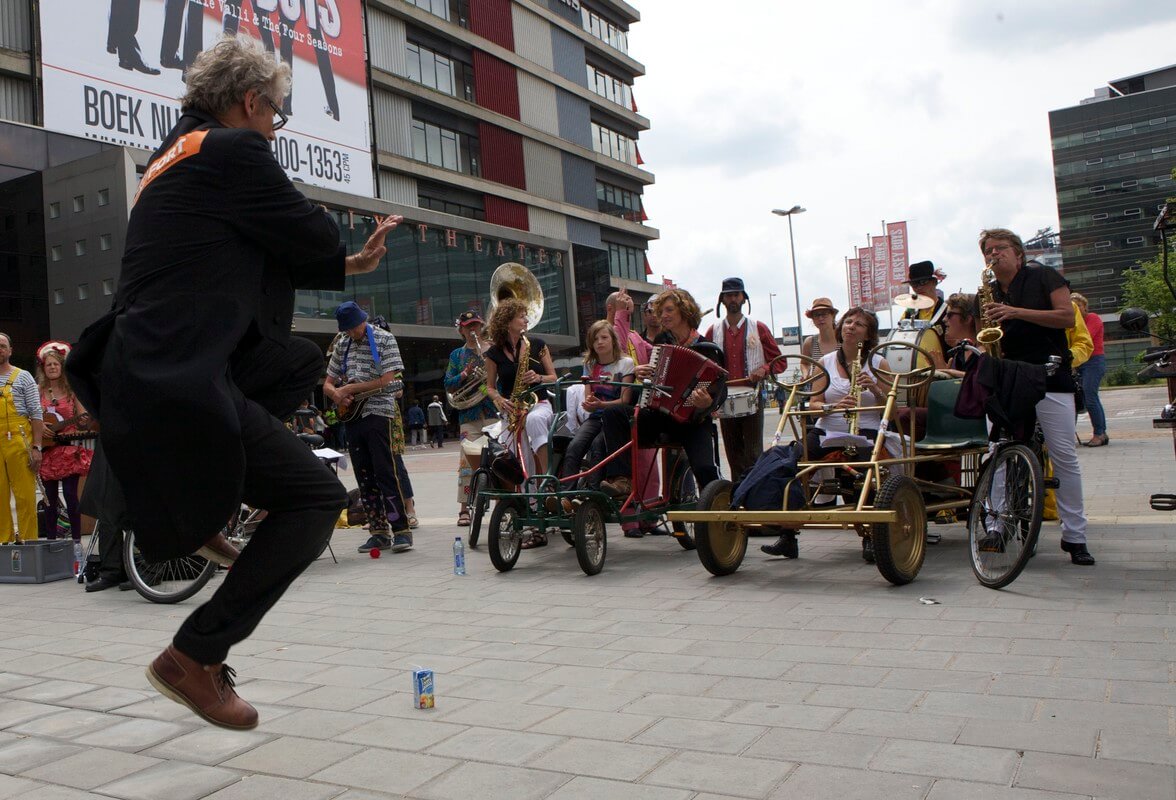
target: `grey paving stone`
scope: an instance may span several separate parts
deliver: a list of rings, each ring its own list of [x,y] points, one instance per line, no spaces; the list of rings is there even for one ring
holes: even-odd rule
[[[40,738],[23,738],[0,747],[0,773],[17,774],[37,767],[43,764],[62,759],[79,752],[81,748],[73,745]]]
[[[40,784],[35,788],[28,792],[20,795],[20,800],[90,800],[96,796],[86,791],[64,786]]]
[[[197,800],[240,779],[240,774],[227,769],[172,761],[165,761],[114,782],[98,787],[98,792],[127,800]]]
[[[555,706],[560,708],[602,711],[615,711],[641,697],[642,693],[615,689],[596,689],[567,686],[554,688],[530,702],[535,705]]]
[[[1011,750],[900,740],[893,740],[886,743],[874,758],[871,767],[878,770],[1009,785],[1018,764],[1017,753]]]
[[[892,669],[878,685],[883,688],[895,688],[928,691],[942,691],[976,693],[985,693],[993,679],[992,674],[985,672],[971,672],[940,669]]]
[[[926,693],[916,709],[917,713],[925,713],[943,716],[964,716],[988,719],[1002,719],[1024,721],[1032,720],[1036,707],[1036,701],[1028,698],[972,694],[952,692],[932,692]]]
[[[193,729],[195,723],[177,723],[146,719],[127,719],[107,728],[89,733],[74,740],[78,744],[89,746],[106,747],[119,750],[138,751],[176,737]],[[188,720],[195,720],[195,716],[185,709]]]
[[[98,711],[108,711],[118,709],[141,701],[150,697],[150,693],[117,687],[103,687],[69,698],[68,705],[74,708],[87,709]]]
[[[922,800],[932,780],[927,778],[809,764],[802,764],[786,781],[770,794],[770,800],[811,800],[828,797],[840,800],[877,800],[882,797],[891,800]]]
[[[628,713],[613,713],[575,709],[566,709],[540,722],[528,730],[562,736],[572,736],[613,741],[623,741],[631,738],[657,721],[657,716]]]
[[[465,726],[450,724],[428,719],[377,718],[351,730],[332,737],[339,741],[348,742],[369,746],[409,751],[421,751],[467,730]]]
[[[244,771],[268,773],[286,777],[305,778],[362,751],[363,747],[347,744],[294,737],[280,737],[224,762],[224,766]]]
[[[458,763],[452,760],[434,756],[379,749],[367,749],[317,773],[310,777],[317,781],[394,794],[408,794],[411,789],[434,781],[438,776],[454,767]],[[485,784],[475,789],[471,788],[467,796],[482,796]],[[486,765],[477,765],[477,769],[486,769]]]
[[[569,775],[524,768],[482,764],[464,764],[413,790],[412,795],[427,800],[466,800],[475,796],[482,800],[539,800],[546,797],[569,779]]]
[[[989,692],[994,695],[1004,695],[1034,698],[1063,698],[1080,697],[1101,699],[1106,695],[1108,682],[1100,679],[1046,677],[1003,674],[997,676],[993,679]]]
[[[0,800],[7,800],[37,787],[37,783],[27,779],[0,774]]]
[[[710,720],[716,720],[728,714],[740,704],[736,701],[712,698],[665,694],[650,694],[624,707],[622,712],[657,717],[677,717]]]
[[[437,714],[439,720],[464,725],[505,728],[517,730],[524,730],[557,713],[557,709],[547,706],[502,703],[490,701],[472,701],[458,709]]]
[[[1008,720],[973,720],[968,721],[957,740],[958,744],[964,744],[1077,755],[1093,756],[1098,733],[1097,728],[1042,722],[1016,722]]]
[[[48,715],[11,727],[9,731],[17,734],[69,740],[109,727],[125,719],[121,717],[89,711],[71,709]]]
[[[1027,675],[1049,675],[1056,665],[1057,659],[1052,657],[1038,656],[1018,656],[1005,653],[999,655],[976,653],[960,653],[953,662],[950,668],[956,670],[977,672],[1004,673]]]
[[[1167,736],[1155,735],[1116,730],[1107,730],[1102,732],[1099,741],[1099,757],[1104,758],[1176,766],[1176,738]]]
[[[1163,735],[1169,735],[1169,709],[1162,707],[1089,701],[1049,699],[1042,701],[1038,719],[1118,730],[1141,731]]]
[[[937,780],[925,800],[1087,800],[1088,794],[1073,794],[1017,788],[999,787],[989,784],[968,783],[950,780]]]
[[[1150,764],[1101,758],[1097,759],[1063,755],[1028,752],[1025,756],[1014,786],[1114,798],[1170,798],[1176,793],[1176,772],[1171,766]]]
[[[559,787],[554,793],[548,796],[547,800],[688,800],[694,793],[684,789],[672,789],[661,787],[598,779],[579,776]]]
[[[794,728],[810,730],[827,730],[847,713],[845,709],[819,706],[807,706],[799,704],[757,703],[745,703],[721,719],[728,722],[771,726],[781,728]]]
[[[859,687],[868,686],[877,686],[886,677],[890,670],[885,668],[862,666],[802,663],[796,665],[784,674],[783,679],[822,684],[834,684]]]
[[[1086,678],[1099,678],[1128,681],[1156,681],[1163,682],[1168,680],[1169,664],[1159,661],[1136,661],[1114,658],[1063,658],[1058,665],[1057,674],[1061,677]]]
[[[486,728],[469,728],[429,748],[429,754],[449,757],[459,760],[480,761],[519,766],[524,764],[565,741],[563,737]]]
[[[306,800],[329,800],[338,797],[346,791],[345,787],[262,775],[247,775],[238,782],[208,796],[205,800]]]
[[[746,756],[799,762],[803,764],[817,764],[865,769],[884,742],[883,738],[875,737],[815,731],[772,729],[741,753]]]
[[[905,711],[911,709],[921,697],[921,693],[917,691],[871,687],[832,686],[820,686],[803,701],[808,704],[846,708],[851,707],[893,711]]]
[[[661,720],[635,737],[633,741],[645,744],[716,753],[736,754],[741,752],[757,739],[764,734],[767,727],[701,720],[673,718]]]
[[[1176,684],[1166,683],[1151,683],[1135,681],[1120,681],[1111,682],[1110,700],[1114,702],[1156,705],[1176,706]]]
[[[771,790],[795,767],[794,763],[702,753],[679,753],[644,778],[643,783],[710,792],[739,797],[766,798]]]
[[[386,691],[360,687],[321,686],[298,695],[286,698],[283,703],[287,705],[333,711],[363,711],[365,706],[386,696]]]
[[[55,706],[18,700],[0,700],[0,728],[6,728],[24,723],[30,720],[46,715],[60,712],[62,708]]]
[[[532,757],[528,762],[531,767],[616,780],[635,781],[672,755],[673,751],[665,748],[653,747],[626,742],[612,742],[584,739],[570,739],[541,754]]]
[[[722,698],[772,703],[784,703],[799,704],[818,690],[819,686],[805,682],[788,682],[780,680],[765,680],[753,678],[727,677],[706,691],[706,696]]]
[[[159,759],[107,749],[91,748],[27,771],[25,777],[81,789],[91,789],[133,774],[159,763]]]
[[[235,731],[209,726],[178,737],[148,750],[143,753],[158,758],[192,762],[209,765],[215,765],[235,756],[248,751],[274,738],[269,732],[249,731]]]
[[[367,723],[380,719],[374,715],[343,711],[333,711],[317,709],[298,709],[274,721],[267,721],[265,725],[266,732],[278,734],[324,739],[336,738],[341,734]]]
[[[458,697],[470,699],[512,703],[528,703],[536,697],[546,694],[550,691],[550,686],[538,685],[515,680],[501,680],[493,678],[475,677],[468,680],[464,680],[454,688],[446,688],[445,697]]]

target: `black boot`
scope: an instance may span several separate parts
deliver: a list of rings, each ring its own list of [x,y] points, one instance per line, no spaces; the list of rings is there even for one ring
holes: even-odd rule
[[[761,551],[769,555],[776,556],[782,556],[789,559],[794,559],[798,558],[798,543],[796,531],[784,531],[773,544],[760,546]]]
[[[1089,566],[1097,563],[1094,558],[1087,548],[1086,543],[1071,543],[1063,540],[1061,543],[1061,549],[1070,554],[1072,563],[1076,565]]]

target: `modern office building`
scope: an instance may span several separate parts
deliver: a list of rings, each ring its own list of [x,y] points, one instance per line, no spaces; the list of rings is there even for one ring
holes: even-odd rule
[[[322,0],[304,5],[319,14],[296,18],[300,4],[244,3],[187,17],[183,46],[212,42],[238,13],[241,31],[251,30],[283,59],[293,52],[295,84],[291,122],[275,144],[275,153],[309,197],[335,213],[347,244],[361,244],[377,215],[402,214],[406,220],[390,240],[386,264],[370,276],[352,277],[344,293],[298,293],[294,330],[326,344],[334,333],[333,308],[350,297],[388,320],[401,342],[413,391],[435,391],[449,351],[458,343],[452,321],[462,310],[488,307],[490,274],[505,261],[526,264],[543,288],[546,312],[537,328],[560,353],[575,353],[588,323],[602,315],[606,294],[623,286],[641,299],[659,288],[647,282],[646,245],[658,232],[647,224],[641,195],[654,176],[642,166],[637,140],[650,122],[638,113],[631,86],[645,68],[628,54],[627,31],[641,17],[621,0]],[[68,69],[70,28],[84,28],[100,48],[110,3],[69,5],[69,0],[0,0],[0,121],[0,166],[0,226],[8,276],[0,285],[0,326],[15,329],[22,351],[51,336],[70,339],[107,307],[115,289],[128,206],[152,145],[170,125],[179,91],[135,94],[132,88],[179,76],[165,68],[161,77],[114,66],[112,39],[89,58],[111,63],[109,83],[69,84],[82,69]],[[174,45],[153,46],[169,31],[155,4],[143,4],[137,43],[148,66],[160,66],[172,48],[181,57],[178,26]],[[319,132],[349,123],[360,144]],[[67,7],[78,14],[64,32],[60,11]],[[76,102],[76,124],[62,109]]]
[[[1124,304],[1122,289],[1124,275],[1141,261],[1154,257],[1160,237],[1153,231],[1154,221],[1166,198],[1176,194],[1172,173],[1176,165],[1176,65],[1110,82],[1078,105],[1049,112],[1064,273],[1075,291],[1083,293],[1106,324],[1108,342],[1130,338],[1117,326],[1118,312]],[[1108,345],[1108,361],[1123,363],[1139,349],[1138,343]]]

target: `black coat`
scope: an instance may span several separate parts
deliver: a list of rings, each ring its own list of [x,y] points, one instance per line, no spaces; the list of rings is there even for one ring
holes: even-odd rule
[[[210,117],[188,109],[151,160],[130,217],[119,285],[112,311],[85,330],[67,363],[67,372],[82,402],[99,416],[103,445],[112,469],[121,482],[140,543],[153,557],[171,557],[192,552],[222,527],[241,500],[246,468],[239,415],[246,400],[229,375],[230,358],[266,339],[282,343],[290,337],[295,288],[343,289],[345,252],[334,219],[297,190],[279,166],[263,136],[251,130],[226,128]]]

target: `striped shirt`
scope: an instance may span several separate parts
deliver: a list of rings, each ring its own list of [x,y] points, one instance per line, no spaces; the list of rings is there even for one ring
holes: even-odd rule
[[[11,386],[13,399],[17,413],[24,418],[35,420],[43,420],[43,410],[40,397],[40,392],[36,382],[31,373],[26,370],[19,370]],[[12,377],[11,373],[0,376],[0,384],[5,384]],[[13,366],[13,370],[20,369]]]
[[[404,366],[396,339],[392,334],[368,324],[367,330],[371,331],[379,358],[379,365],[373,359],[366,335],[358,341],[345,336],[335,349],[328,365],[327,373],[338,386],[348,383],[371,381],[390,373],[403,373]],[[403,388],[403,381],[394,380],[380,392],[369,398],[359,417],[374,415],[392,418],[397,416],[395,395]]]

